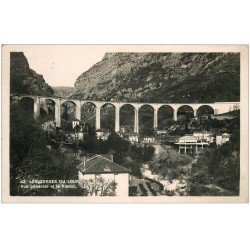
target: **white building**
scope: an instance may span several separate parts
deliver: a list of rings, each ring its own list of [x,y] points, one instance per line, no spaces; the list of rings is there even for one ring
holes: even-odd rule
[[[177,142],[182,143],[197,143],[198,141],[198,140],[195,136],[191,135],[189,135],[189,134],[184,136],[178,139],[180,140]]]
[[[178,142],[174,143],[179,146],[179,151],[180,153],[182,148],[186,154],[187,150],[193,151],[194,149],[196,153],[197,152],[200,145],[202,150],[204,146],[209,146],[209,143],[207,142],[202,141],[198,141],[197,137],[189,134],[184,136],[180,138],[179,138]]]
[[[143,138],[143,142],[149,143],[153,143],[156,142],[156,138],[153,136],[144,136]]]
[[[216,135],[216,145],[222,146],[220,145],[222,145],[230,140],[230,134],[226,133],[222,134],[220,134]]]
[[[139,137],[138,133],[128,133],[126,136],[130,142],[135,143],[133,142],[138,142],[139,141]]]
[[[193,135],[196,139],[197,138],[198,141],[201,141],[210,143],[214,142],[214,136],[210,133],[206,131],[201,131],[197,132],[194,132]]]
[[[74,130],[75,126],[76,126],[80,124],[80,120],[76,119],[73,119],[72,122],[72,127]]]
[[[127,197],[129,193],[129,178],[130,170],[115,163],[111,160],[103,156],[99,155],[96,155],[91,158],[83,162],[77,166],[78,171],[79,175],[79,181],[88,181],[91,183],[95,183],[99,179],[105,180],[105,186],[106,188],[109,184],[116,183],[115,196]],[[102,191],[100,186],[93,195],[100,196]]]
[[[231,120],[235,118],[236,118],[236,116],[224,114],[216,115],[212,114],[214,115],[211,115],[212,120],[213,119],[222,120]]]
[[[155,132],[157,135],[164,135],[168,133],[167,130],[164,130],[156,129]]]

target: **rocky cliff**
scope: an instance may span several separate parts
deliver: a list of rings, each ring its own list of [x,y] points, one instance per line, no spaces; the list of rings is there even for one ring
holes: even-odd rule
[[[53,91],[51,87],[46,83],[42,75],[37,74],[34,70],[30,69],[28,61],[23,52],[11,52],[10,55],[10,93],[13,94],[31,94],[53,96]]]
[[[94,65],[87,71],[83,73],[76,79],[74,97],[79,98],[101,100],[109,100],[151,102],[203,102],[226,101],[239,101],[240,97],[240,53],[107,53],[102,60]]]

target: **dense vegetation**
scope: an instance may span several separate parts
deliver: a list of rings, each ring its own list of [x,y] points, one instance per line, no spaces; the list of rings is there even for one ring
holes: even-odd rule
[[[179,153],[173,150],[172,150],[167,154],[161,155],[157,157],[152,161],[151,161],[149,166],[152,172],[152,173],[157,174],[169,180],[180,178],[180,176],[186,174],[188,169],[188,164],[192,163],[192,159],[190,156],[186,155],[179,154]]]
[[[30,113],[25,109],[16,104],[11,104],[10,123],[10,189],[11,195],[52,195],[57,194],[57,190],[29,189],[22,190],[19,185],[21,180],[44,179],[76,179],[77,175],[76,168],[77,161],[73,158],[65,155],[52,147],[49,147],[49,142],[48,135],[40,128],[39,123],[35,122],[31,113]]]
[[[190,195],[211,195],[211,191],[215,195],[219,195],[220,188],[226,189],[227,193],[225,190],[222,190],[223,195],[227,194],[230,195],[239,195],[240,167],[240,143],[239,134],[235,134],[230,141],[220,147],[215,148],[204,151],[204,154],[199,157],[196,164],[193,164],[192,169],[190,176]],[[217,191],[215,185],[218,186]]]
[[[171,151],[166,155],[157,157],[149,164],[152,173],[157,174],[170,181],[175,180],[185,179],[188,184],[187,187],[187,191],[189,195],[239,195],[240,169],[240,115],[239,111],[234,111],[233,114],[237,117],[232,120],[225,120],[221,121],[213,120],[208,120],[206,124],[209,128],[220,129],[225,129],[232,134],[230,141],[220,146],[215,146],[205,149],[201,155],[192,163],[194,159],[186,155],[181,155],[175,151]]]

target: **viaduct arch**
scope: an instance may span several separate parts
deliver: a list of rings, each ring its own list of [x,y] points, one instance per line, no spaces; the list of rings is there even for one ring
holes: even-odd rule
[[[186,105],[190,106],[193,110],[193,115],[197,117],[197,110],[203,106],[207,106],[212,108],[215,114],[220,114],[235,110],[240,109],[240,102],[226,102],[204,103],[143,103],[121,102],[100,101],[84,100],[79,100],[62,98],[52,97],[46,97],[31,95],[21,95],[17,97],[20,99],[28,97],[34,99],[34,118],[37,119],[40,117],[40,106],[42,101],[50,100],[54,101],[55,105],[55,120],[58,127],[62,126],[61,125],[61,105],[65,102],[69,101],[75,104],[76,110],[76,118],[81,121],[81,107],[86,103],[91,103],[95,106],[96,112],[96,120],[95,124],[96,130],[101,128],[101,108],[106,104],[112,104],[115,108],[115,131],[120,131],[120,110],[122,106],[126,105],[130,105],[134,107],[134,132],[139,134],[139,110],[142,106],[147,105],[151,106],[154,111],[153,126],[154,128],[158,127],[158,111],[161,107],[166,106],[170,106],[173,110],[173,120],[177,122],[177,115],[179,108]]]

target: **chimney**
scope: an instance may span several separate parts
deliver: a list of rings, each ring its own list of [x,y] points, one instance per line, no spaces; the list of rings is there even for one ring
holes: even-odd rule
[[[83,159],[84,166],[85,166],[86,160],[85,156]]]

